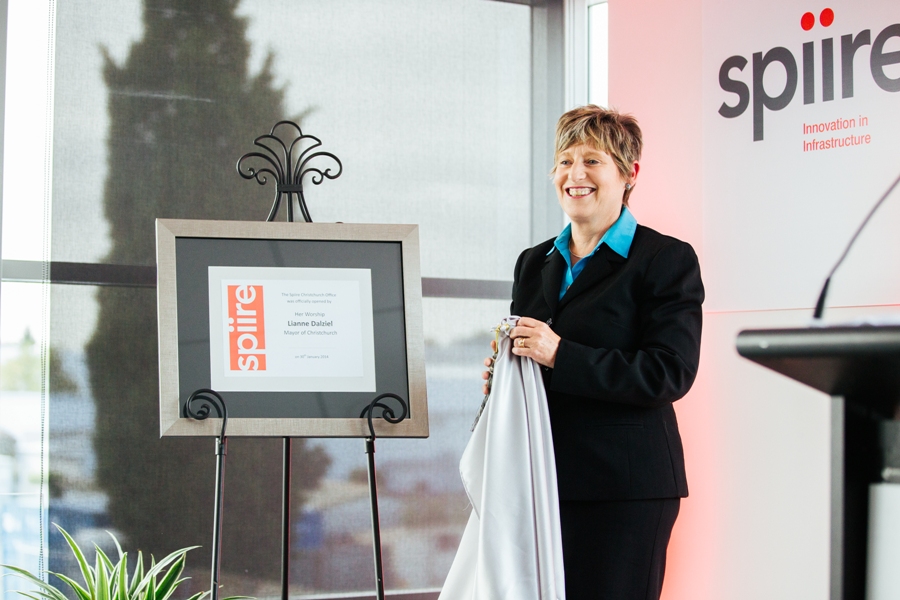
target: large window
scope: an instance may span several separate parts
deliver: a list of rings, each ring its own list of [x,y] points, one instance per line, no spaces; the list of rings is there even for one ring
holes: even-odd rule
[[[542,148],[561,105],[541,92],[553,87],[552,45],[559,42],[557,9],[483,0],[381,1],[249,0],[209,3],[175,0],[57,2],[10,0],[9,44],[17,59],[8,63],[3,202],[3,277],[0,311],[0,508],[3,530],[0,561],[74,574],[61,539],[48,522],[60,523],[80,541],[109,545],[103,530],[115,531],[128,547],[160,555],[178,546],[202,545],[188,557],[195,590],[206,588],[214,461],[211,440],[158,439],[153,220],[159,217],[263,220],[275,191],[238,178],[233,162],[279,119],[293,118],[343,160],[344,175],[306,192],[315,221],[419,223],[420,227],[431,438],[424,440],[385,440],[377,447],[386,583],[391,589],[434,590],[442,584],[469,512],[456,467],[480,401],[480,368],[492,325],[507,313],[512,267],[518,252],[559,227],[552,209],[546,209],[546,165],[534,156],[535,139]],[[293,593],[299,595],[346,594],[372,589],[372,562],[362,440],[303,440],[294,445]],[[281,440],[231,439],[226,470],[223,579],[226,594],[273,595],[278,588]]]
[[[608,77],[609,56],[608,51],[608,33],[609,11],[608,3],[604,0],[600,2],[589,3],[588,10],[588,102],[606,107],[609,100]]]

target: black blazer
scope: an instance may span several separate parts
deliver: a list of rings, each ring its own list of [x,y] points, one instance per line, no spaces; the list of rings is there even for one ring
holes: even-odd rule
[[[554,369],[543,367],[556,457],[559,493],[562,500],[614,500],[683,497],[688,495],[682,444],[672,403],[689,392],[698,368],[704,292],[697,257],[690,245],[639,224],[627,260],[603,244],[592,257],[561,300],[558,295],[567,264],[557,250],[547,255],[554,243],[551,239],[523,252],[516,263],[511,314],[545,320],[561,338]]]

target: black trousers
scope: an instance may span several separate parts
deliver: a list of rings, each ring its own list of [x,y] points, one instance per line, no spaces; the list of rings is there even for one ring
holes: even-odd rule
[[[560,501],[560,511],[567,600],[659,600],[664,577],[667,547],[680,505],[680,498],[610,501]]]

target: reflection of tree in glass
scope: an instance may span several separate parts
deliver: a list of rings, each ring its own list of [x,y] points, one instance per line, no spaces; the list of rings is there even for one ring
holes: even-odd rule
[[[268,208],[269,189],[249,203],[245,197],[253,191],[234,172],[234,163],[254,139],[283,117],[283,91],[272,86],[271,55],[258,76],[248,74],[249,45],[245,38],[246,22],[235,15],[236,0],[146,0],[144,10],[144,38],[132,46],[124,64],[118,65],[107,55],[104,75],[109,91],[109,171],[105,191],[105,212],[111,226],[112,249],[106,259],[109,263],[146,265],[155,263],[154,221],[155,217],[262,220]],[[160,556],[181,547],[202,543],[204,555],[209,556],[214,457],[212,439],[158,439],[156,299],[152,290],[110,287],[98,291],[100,309],[97,328],[87,350],[91,383],[97,406],[95,445],[99,486],[109,495],[108,511],[113,525],[127,537],[129,544]],[[223,569],[259,578],[277,575],[280,519],[280,440],[231,439],[226,468]],[[306,489],[314,488],[329,463],[324,451],[295,442],[295,481]],[[197,555],[193,564],[208,564],[208,559]],[[302,503],[302,489],[294,491]]]

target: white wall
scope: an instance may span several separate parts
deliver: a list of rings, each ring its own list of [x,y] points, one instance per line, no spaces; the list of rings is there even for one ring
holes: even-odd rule
[[[692,392],[676,404],[686,452],[690,497],[684,501],[671,543],[664,597],[668,600],[822,599],[828,595],[829,529],[829,398],[740,358],[734,349],[735,335],[744,328],[806,326],[820,284],[863,214],[900,168],[889,168],[900,123],[880,122],[879,145],[857,152],[838,150],[811,156],[802,152],[802,122],[868,110],[879,115],[900,109],[900,94],[885,93],[861,78],[868,73],[868,47],[858,55],[856,98],[841,101],[840,35],[871,27],[873,39],[887,24],[900,22],[900,6],[893,0],[878,0],[855,10],[849,2],[834,2],[835,20],[831,28],[800,29],[803,12],[825,8],[794,0],[736,3],[723,0],[610,0],[610,104],[639,118],[646,139],[640,179],[631,203],[639,222],[690,242],[699,253],[707,288],[701,370]],[[718,87],[719,64],[731,54],[743,54],[751,63],[740,76],[749,83],[753,54],[782,44],[794,53],[801,70],[801,43],[835,36],[835,102],[802,104],[802,69],[794,101],[782,112],[766,114],[766,142],[752,142],[751,108],[739,118],[725,120],[715,112],[722,101],[735,102]],[[898,272],[895,229],[900,223],[900,194],[891,200],[834,281],[832,320],[898,311],[900,278],[879,276],[880,272]],[[773,68],[764,81],[773,96],[785,85]]]

